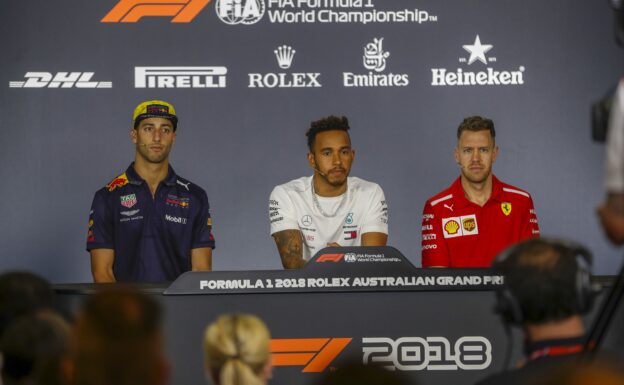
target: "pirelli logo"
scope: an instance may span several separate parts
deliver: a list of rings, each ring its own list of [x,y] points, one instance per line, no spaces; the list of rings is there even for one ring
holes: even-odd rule
[[[302,372],[311,373],[316,373],[323,372],[330,364],[344,349],[351,342],[352,338],[306,338],[304,339],[272,339],[270,346],[273,366],[304,366]]]
[[[336,254],[324,254],[319,257],[316,261],[317,263],[324,262],[339,262],[344,258],[345,254],[343,253],[340,253]]]
[[[226,80],[227,68],[220,66],[196,66],[192,67],[135,67],[135,88],[226,88]]]
[[[137,22],[144,17],[172,17],[171,23],[190,23],[211,0],[120,0],[100,22],[109,23],[133,23]]]

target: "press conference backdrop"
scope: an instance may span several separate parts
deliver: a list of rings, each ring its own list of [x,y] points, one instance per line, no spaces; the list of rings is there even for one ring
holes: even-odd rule
[[[390,208],[389,244],[401,250],[416,266],[420,265],[420,216],[425,199],[450,185],[459,171],[452,158],[456,127],[465,115],[481,114],[495,120],[500,154],[493,169],[502,180],[528,190],[533,196],[543,235],[571,237],[587,244],[597,255],[596,272],[613,275],[622,260],[602,235],[593,210],[602,197],[603,146],[590,141],[589,105],[618,80],[624,60],[612,37],[612,16],[606,1],[584,0],[480,0],[476,1],[398,0],[173,0],[150,5],[140,0],[0,1],[0,28],[3,38],[0,81],[0,203],[0,269],[31,269],[56,282],[90,282],[89,257],[84,249],[89,209],[94,192],[125,169],[135,153],[129,137],[132,109],[142,100],[162,98],[175,104],[181,121],[171,160],[178,173],[205,188],[210,198],[217,246],[213,259],[215,270],[270,269],[281,267],[269,230],[268,197],[273,186],[312,172],[306,164],[305,132],[311,121],[330,114],[349,116],[356,157],[352,174],[382,185]]]

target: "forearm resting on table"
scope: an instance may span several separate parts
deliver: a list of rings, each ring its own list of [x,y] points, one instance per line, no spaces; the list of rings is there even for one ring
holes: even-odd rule
[[[379,232],[370,232],[362,234],[362,238],[361,245],[364,246],[385,246],[387,242],[388,236],[387,234]]]

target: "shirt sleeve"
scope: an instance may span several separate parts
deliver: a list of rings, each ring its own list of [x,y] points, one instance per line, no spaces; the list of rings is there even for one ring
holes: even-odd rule
[[[524,217],[525,222],[523,226],[522,237],[521,239],[536,238],[540,236],[540,232],[537,218],[532,198],[529,195],[528,203]]]
[[[450,266],[450,257],[448,249],[442,233],[441,224],[441,218],[437,218],[433,207],[428,201],[423,209],[422,224],[421,228],[422,238],[421,244],[422,250],[422,267],[428,267],[437,266],[446,267]]]
[[[361,234],[376,232],[388,234],[388,208],[384,193],[380,186],[376,185],[371,197],[369,209],[366,216],[363,221],[361,228]]]
[[[194,222],[193,231],[193,236],[191,249],[209,247],[213,249],[215,248],[215,240],[212,231],[212,219],[210,213],[210,209],[207,194],[203,191],[200,199],[201,205],[198,215]]]
[[[616,193],[620,193],[624,192],[624,80],[620,81],[613,101],[607,135],[606,149],[605,180],[605,187],[607,192]]]
[[[105,191],[101,190],[95,194],[91,207],[89,218],[87,239],[86,250],[89,251],[93,249],[114,249],[115,241],[114,216],[106,195]]]
[[[297,219],[296,210],[290,198],[285,190],[280,186],[276,186],[271,193],[269,200],[269,211],[270,231],[271,235],[284,230],[300,230]]]

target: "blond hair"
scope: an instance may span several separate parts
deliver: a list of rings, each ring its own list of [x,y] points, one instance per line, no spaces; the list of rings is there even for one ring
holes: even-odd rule
[[[227,314],[220,316],[206,328],[204,335],[204,349],[206,366],[213,376],[216,383],[220,385],[261,385],[266,383],[264,372],[270,359],[270,352],[269,348],[270,334],[264,322],[254,315],[244,314]]]

